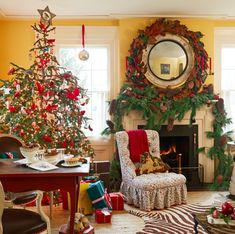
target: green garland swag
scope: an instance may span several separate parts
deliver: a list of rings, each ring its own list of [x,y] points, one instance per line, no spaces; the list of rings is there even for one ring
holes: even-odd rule
[[[179,21],[171,21],[164,19],[159,19],[144,31],[140,30],[137,38],[133,40],[129,51],[130,55],[127,59],[126,81],[122,87],[116,100],[110,101],[110,113],[113,117],[113,122],[109,120],[107,122],[108,127],[103,132],[104,136],[119,131],[124,130],[122,125],[123,117],[133,111],[138,111],[142,113],[143,117],[146,121],[145,129],[153,129],[158,131],[164,123],[168,123],[168,131],[172,130],[174,124],[174,120],[182,120],[187,112],[191,113],[189,125],[193,123],[197,110],[205,105],[212,105],[212,110],[214,117],[213,132],[207,132],[207,137],[214,139],[214,146],[209,149],[208,155],[211,159],[215,159],[217,164],[217,168],[215,172],[215,178],[211,189],[228,189],[231,175],[232,156],[226,152],[227,141],[230,140],[229,133],[224,133],[223,129],[227,124],[231,123],[231,119],[228,118],[224,107],[223,99],[213,93],[213,85],[203,85],[207,75],[206,69],[208,68],[207,63],[208,57],[203,44],[200,39],[203,35],[199,32],[193,32],[188,30],[186,26],[180,25]],[[147,68],[142,59],[142,52],[146,47],[149,42],[154,40],[157,35],[163,35],[166,33],[176,34],[187,39],[194,50],[194,67],[187,80],[181,87],[173,90],[168,89],[164,90],[152,85],[145,76]],[[198,152],[204,150],[199,148]]]

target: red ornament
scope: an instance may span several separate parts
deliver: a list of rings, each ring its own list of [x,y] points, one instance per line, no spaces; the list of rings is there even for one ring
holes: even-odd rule
[[[57,109],[58,107],[58,105],[53,104],[55,105],[48,104],[45,109],[48,111],[52,111]]]
[[[14,96],[15,97],[17,97],[22,93],[19,91],[15,93]]]
[[[61,145],[63,147],[61,148],[66,148],[67,145],[66,140],[64,140]]]
[[[15,72],[15,68],[14,67],[12,68],[8,71],[8,75],[13,75]]]
[[[31,109],[34,110],[38,107],[37,106],[33,101],[31,104]]]
[[[222,213],[225,215],[229,215],[233,213],[234,209],[232,205],[228,202],[224,202],[222,205]]]
[[[65,95],[64,96],[72,100],[77,100],[78,95],[79,97],[80,91],[78,87],[77,87],[72,91],[68,90],[70,89],[66,89],[64,90],[68,92],[63,94]]]
[[[11,113],[14,113],[18,110],[13,106],[9,106],[8,108]]]
[[[45,135],[44,137],[44,141],[48,142],[52,142],[51,136],[50,138],[48,135]]]
[[[83,111],[80,111],[80,115],[82,115],[82,117],[85,113],[85,110],[81,110]]]
[[[55,41],[55,39],[49,39],[47,40],[48,44],[53,44]]]
[[[67,79],[71,77],[71,74],[69,73],[64,73],[63,76],[63,78]]]
[[[44,90],[44,87],[37,81],[36,80],[37,91],[38,89],[39,94],[42,94]]]

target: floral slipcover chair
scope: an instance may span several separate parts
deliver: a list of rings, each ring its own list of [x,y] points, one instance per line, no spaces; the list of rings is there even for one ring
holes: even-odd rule
[[[124,131],[120,131],[115,134],[120,161],[122,175],[122,179],[121,192],[126,196],[128,204],[133,204],[138,207],[142,210],[147,211],[154,209],[162,209],[167,208],[173,205],[178,205],[186,202],[187,196],[186,180],[185,176],[181,174],[177,174],[172,172],[143,174],[139,176],[136,175],[134,163],[130,160],[129,141],[128,133]],[[160,157],[160,153],[159,136],[157,131],[151,130],[145,130],[147,135],[150,153],[155,157]]]

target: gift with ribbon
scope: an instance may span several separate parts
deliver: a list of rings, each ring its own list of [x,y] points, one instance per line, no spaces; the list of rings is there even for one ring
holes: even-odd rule
[[[120,192],[112,192],[114,193],[110,193],[109,196],[111,200],[112,205],[112,209],[115,210],[124,210],[124,195]]]
[[[108,208],[104,208],[102,209],[97,209],[95,212],[95,219],[97,223],[110,223],[111,221],[112,213],[109,209],[108,211]]]
[[[111,201],[107,192],[105,191],[103,183],[101,181],[97,181],[97,182],[90,184],[89,188],[87,190],[88,195],[92,203],[92,205],[95,209],[99,209],[106,208],[112,209],[111,205]]]

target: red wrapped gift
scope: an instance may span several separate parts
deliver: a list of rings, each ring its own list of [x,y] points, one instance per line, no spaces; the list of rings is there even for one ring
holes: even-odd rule
[[[95,219],[97,223],[109,223],[111,222],[111,218],[112,214],[111,211],[106,208],[107,209],[103,208],[105,209],[97,209],[95,212]]]
[[[118,192],[114,192],[109,194],[112,204],[112,209],[115,210],[124,210],[124,195],[122,193]]]

